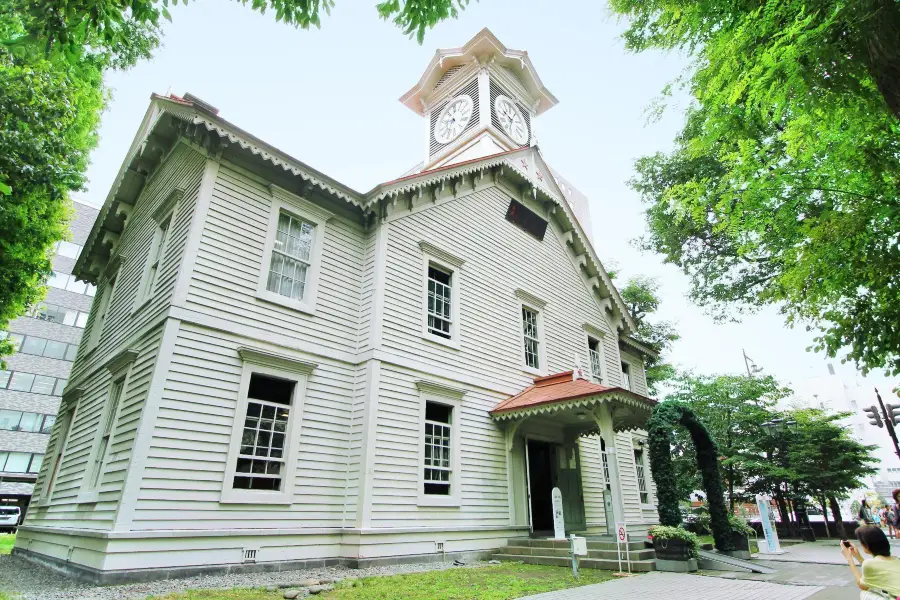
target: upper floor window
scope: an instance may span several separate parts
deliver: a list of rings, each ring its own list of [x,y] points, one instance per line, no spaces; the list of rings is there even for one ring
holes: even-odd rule
[[[626,362],[621,362],[622,386],[624,389],[631,390],[631,368],[630,364]]]
[[[464,261],[428,242],[420,241],[419,245],[423,253],[424,300],[423,317],[423,336],[427,339],[459,349],[459,278]]]
[[[603,374],[602,367],[603,360],[601,342],[600,340],[591,336],[588,336],[588,351],[590,367],[592,379],[596,383],[602,383],[603,379],[602,372]]]
[[[300,428],[300,415],[308,376],[315,365],[242,347],[239,353],[244,362],[226,471],[220,502],[290,504],[293,497]]]
[[[519,289],[514,292],[519,299],[520,312],[523,365],[528,372],[540,375],[544,372],[546,364],[543,334],[543,317],[542,313],[546,303],[528,292]]]
[[[94,314],[94,317],[89,334],[88,348],[92,350],[98,343],[102,334],[109,312],[116,285],[117,277],[114,275],[108,279],[99,299],[98,305]]]
[[[56,251],[58,255],[69,258],[77,259],[84,246],[66,241],[59,241],[56,246]]]
[[[526,366],[535,369],[541,369],[539,326],[538,324],[539,312],[523,305],[522,310],[522,318]]]
[[[28,316],[40,320],[47,321],[80,328],[84,328],[86,324],[89,314],[89,312],[79,311],[48,303],[40,303],[29,310]]]
[[[25,335],[14,333],[9,333],[8,337],[15,345],[18,353],[28,354],[69,361],[73,361],[77,354],[78,344],[72,344],[30,335]],[[3,337],[7,337],[4,331]]]
[[[67,384],[67,379],[59,378],[18,371],[0,371],[0,389],[6,389],[17,391],[36,393],[50,395],[61,396],[64,389]]]
[[[299,301],[303,301],[313,248],[315,225],[283,211],[279,215],[277,230],[270,263],[266,289],[271,292]]]
[[[139,298],[141,303],[148,301],[155,293],[167,247],[170,228],[173,217],[173,212],[169,212],[166,216],[159,220],[151,244],[148,255],[148,261],[141,281]]]
[[[314,312],[318,285],[318,273],[323,249],[325,225],[331,214],[316,205],[273,185],[271,187],[273,196],[272,209],[257,292],[258,298],[280,304],[305,312]]]
[[[42,433],[50,433],[57,417],[53,415],[46,415],[42,414],[10,410],[0,410],[0,430],[18,431]]]

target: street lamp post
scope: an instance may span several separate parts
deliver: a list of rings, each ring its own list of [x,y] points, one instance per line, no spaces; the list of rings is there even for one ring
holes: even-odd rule
[[[804,500],[802,498],[793,496],[790,484],[786,482],[785,484],[786,488],[785,493],[789,498],[793,504],[797,519],[800,537],[805,541],[816,541],[814,533],[811,527]],[[778,434],[793,430],[797,424],[795,420],[776,418],[761,425],[776,442],[781,437],[782,447],[779,449],[785,459],[785,463],[787,463],[788,457],[788,440]]]

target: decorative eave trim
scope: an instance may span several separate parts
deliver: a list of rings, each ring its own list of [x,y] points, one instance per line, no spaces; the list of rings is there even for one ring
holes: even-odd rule
[[[462,400],[466,393],[466,390],[452,387],[443,384],[425,380],[417,380],[415,384],[418,390],[422,393],[427,393],[443,397],[457,401]]]
[[[438,259],[442,261],[457,267],[461,267],[465,262],[465,260],[454,255],[449,252],[442,249],[429,242],[423,240],[419,242],[419,246],[423,253]]]
[[[322,221],[327,221],[334,217],[333,213],[303,197],[274,184],[269,184],[269,190],[272,197],[283,202],[294,205]]]
[[[546,415],[574,408],[591,407],[605,402],[616,401],[628,407],[643,411],[649,414],[656,403],[654,400],[624,390],[614,389],[614,390],[567,400],[560,400],[523,408],[505,409],[490,413],[494,420],[501,421],[525,418],[538,415]]]
[[[265,148],[263,143],[255,140],[248,133],[241,131],[234,131],[235,127],[221,118],[216,118],[214,122],[204,115],[195,114],[191,122],[200,125],[259,157],[293,174],[335,196],[343,199],[353,205],[362,208],[361,194],[349,189],[326,177],[317,173],[299,161],[281,153],[273,148]]]
[[[185,193],[185,188],[179,187],[172,190],[166,198],[152,213],[152,219],[158,223],[162,222],[183,198]]]
[[[126,258],[123,253],[119,252],[108,262],[103,272],[104,276],[108,277],[120,269],[123,264],[126,260]]]
[[[237,352],[242,361],[264,366],[279,368],[308,375],[318,366],[318,364],[302,360],[286,355],[250,347],[243,346],[238,348]]]
[[[135,361],[139,354],[138,350],[131,348],[126,348],[116,354],[106,362],[105,367],[111,373],[116,373],[124,369],[129,366]]]
[[[599,328],[589,323],[584,323],[583,327],[586,332],[600,339],[601,339],[607,335],[607,333]]]
[[[650,357],[657,358],[660,354],[648,346],[636,340],[632,336],[623,335],[619,337],[619,342],[623,345],[629,346],[632,349],[636,350],[642,354]]]
[[[547,302],[527,291],[520,288],[514,291],[514,293],[517,298],[526,303],[542,310],[546,306]]]
[[[86,391],[84,387],[78,387],[74,388],[70,388],[65,390],[62,396],[62,403],[66,404],[77,403],[85,393]]]

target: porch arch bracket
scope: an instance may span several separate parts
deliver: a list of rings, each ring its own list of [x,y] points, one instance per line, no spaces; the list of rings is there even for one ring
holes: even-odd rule
[[[673,430],[678,424],[688,430],[696,450],[697,465],[701,475],[709,506],[711,526],[716,548],[722,551],[734,550],[718,462],[719,455],[717,445],[703,424],[689,407],[683,403],[671,401],[656,406],[648,423],[648,442],[651,471],[657,490],[658,510],[661,524],[669,526],[679,526],[682,522],[676,486],[676,478],[672,464],[671,449],[674,443]]]
[[[507,453],[511,453],[514,446],[516,433],[522,424],[526,419],[525,417],[518,419],[510,422],[507,426],[505,431],[506,437],[506,449]]]

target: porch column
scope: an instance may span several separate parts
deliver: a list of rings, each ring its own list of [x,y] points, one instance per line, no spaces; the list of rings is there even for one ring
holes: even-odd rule
[[[615,433],[609,404],[604,402],[592,413],[599,428],[600,434],[605,442],[608,461],[608,468],[610,476],[610,492],[612,496],[611,501],[614,518],[616,522],[626,522],[624,504],[621,492]],[[614,534],[615,523],[607,524],[607,534]]]

